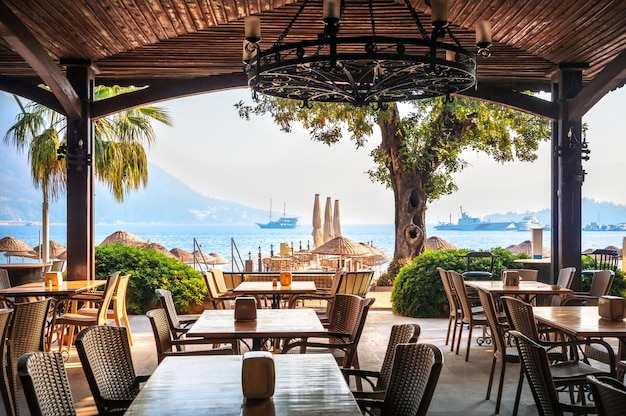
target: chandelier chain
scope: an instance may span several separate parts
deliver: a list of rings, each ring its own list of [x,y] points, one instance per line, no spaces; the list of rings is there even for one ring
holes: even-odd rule
[[[418,29],[424,40],[429,40],[430,38],[427,31],[424,28],[421,23],[419,19],[419,17],[416,11],[409,0],[405,0],[405,3],[418,28]],[[426,4],[430,6],[430,2],[426,0]]]
[[[274,44],[274,47],[282,45],[285,38],[288,34],[298,18],[303,11],[307,4],[308,4],[309,0],[305,0],[293,18]]]

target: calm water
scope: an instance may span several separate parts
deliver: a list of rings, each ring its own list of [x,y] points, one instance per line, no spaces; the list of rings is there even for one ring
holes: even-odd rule
[[[129,224],[119,225],[98,224],[96,228],[96,245],[117,230],[127,231],[147,240],[161,244],[170,249],[177,247],[193,252],[195,237],[204,253],[215,252],[231,260],[231,237],[234,241],[243,259],[256,259],[260,249],[263,256],[268,256],[272,245],[275,253],[279,252],[280,241],[292,244],[296,251],[301,245],[304,250],[312,243],[310,226],[300,226],[292,230],[262,230],[255,225],[237,226],[182,225],[160,224]],[[530,232],[504,231],[481,232],[463,231],[439,231],[427,229],[429,237],[436,235],[461,248],[482,249],[490,249],[494,247],[505,247],[531,239]],[[392,256],[394,249],[394,225],[342,225],[343,235],[358,242],[370,242]],[[610,245],[622,247],[623,239],[626,235],[622,232],[582,232],[582,248],[603,248]],[[37,226],[5,226],[0,226],[0,237],[11,236],[21,239],[33,247],[40,243],[41,228]],[[66,246],[66,226],[53,224],[50,228],[50,239]],[[543,232],[544,246],[550,248],[550,232]]]

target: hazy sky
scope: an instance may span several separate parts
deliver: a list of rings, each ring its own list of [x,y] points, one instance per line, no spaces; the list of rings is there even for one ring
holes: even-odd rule
[[[371,182],[365,172],[374,166],[368,153],[381,141],[378,131],[370,138],[367,147],[356,150],[348,138],[332,146],[312,141],[304,130],[295,128],[290,134],[281,132],[269,116],[253,117],[249,122],[239,118],[233,104],[241,100],[251,103],[249,90],[242,89],[191,97],[159,103],[172,113],[175,127],[157,127],[158,141],[149,151],[149,160],[202,194],[215,198],[228,200],[263,209],[269,209],[269,200],[273,199],[273,211],[276,218],[286,202],[288,215],[298,215],[302,223],[310,223],[314,194],[319,193],[323,204],[326,197],[340,200],[342,223],[394,223],[394,204],[392,192],[380,184]],[[550,147],[546,142],[540,148],[538,161],[531,163],[497,164],[486,155],[468,152],[464,156],[472,165],[456,177],[459,191],[432,204],[427,211],[427,223],[458,219],[460,205],[469,215],[478,216],[499,212],[520,212],[550,208]],[[582,164],[587,173],[583,187],[583,197],[626,204],[626,187],[622,186],[626,140],[624,129],[626,110],[626,87],[605,96],[582,120],[590,126],[587,134],[591,160]]]

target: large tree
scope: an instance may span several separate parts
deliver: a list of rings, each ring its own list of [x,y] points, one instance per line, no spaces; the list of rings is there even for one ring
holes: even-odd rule
[[[95,174],[98,180],[107,186],[117,201],[122,202],[128,194],[147,184],[148,178],[148,165],[144,146],[152,144],[157,139],[151,124],[155,121],[172,126],[172,121],[168,112],[156,106],[142,106],[99,119],[94,121],[94,139],[95,143],[93,159]],[[43,200],[42,209],[43,248],[42,259],[48,261],[48,246],[49,224],[48,205],[66,192],[66,171],[65,160],[59,157],[58,151],[66,142],[66,118],[43,105],[33,102],[23,103],[18,96],[14,96],[20,109],[16,122],[10,127],[3,139],[5,143],[12,145],[20,152],[26,151],[31,168],[31,174],[34,186],[42,191]],[[99,100],[132,91],[133,88],[99,86],[94,89],[94,99]]]
[[[372,155],[377,167],[369,171],[371,179],[382,183],[393,190],[395,203],[395,261],[404,261],[414,258],[424,250],[426,238],[425,214],[428,203],[457,190],[452,175],[466,168],[469,164],[461,158],[461,152],[469,149],[486,153],[501,163],[517,160],[535,161],[539,143],[549,139],[549,123],[540,118],[502,107],[474,100],[456,99],[449,101],[442,98],[412,101],[413,112],[402,118],[396,104],[390,104],[387,109],[359,108],[341,104],[315,104],[303,107],[296,101],[263,96],[252,105],[240,102],[236,105],[242,118],[249,119],[251,115],[270,114],[283,131],[290,132],[294,123],[299,123],[309,132],[311,139],[330,145],[338,141],[345,135],[355,142],[357,148],[362,146],[378,125],[381,133],[381,143],[373,150]]]

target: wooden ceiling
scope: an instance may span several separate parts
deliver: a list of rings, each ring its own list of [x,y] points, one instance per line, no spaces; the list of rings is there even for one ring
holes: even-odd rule
[[[97,84],[140,85],[148,84],[167,89],[158,96],[151,96],[151,100],[246,85],[241,60],[245,15],[261,14],[263,45],[267,48],[280,35],[300,6],[300,1],[286,0],[0,0],[0,89],[45,101],[33,85],[59,83],[52,91],[62,108],[67,108],[59,94],[69,94],[67,100],[72,101],[72,93],[58,76],[64,74],[66,63],[90,60],[95,70]],[[453,33],[468,50],[474,50],[474,27],[478,21],[486,19],[492,22],[494,43],[491,57],[478,59],[478,86],[496,86],[510,90],[550,90],[552,76],[561,65],[584,66],[583,77],[585,84],[597,79],[596,89],[603,93],[624,84],[626,77],[626,0],[449,0],[449,16]],[[376,35],[420,36],[402,0],[373,0]],[[340,34],[372,34],[368,1],[346,0]],[[311,0],[292,30],[288,39],[312,38],[322,31],[321,0]],[[430,10],[422,0],[412,1],[425,27],[429,28]]]

